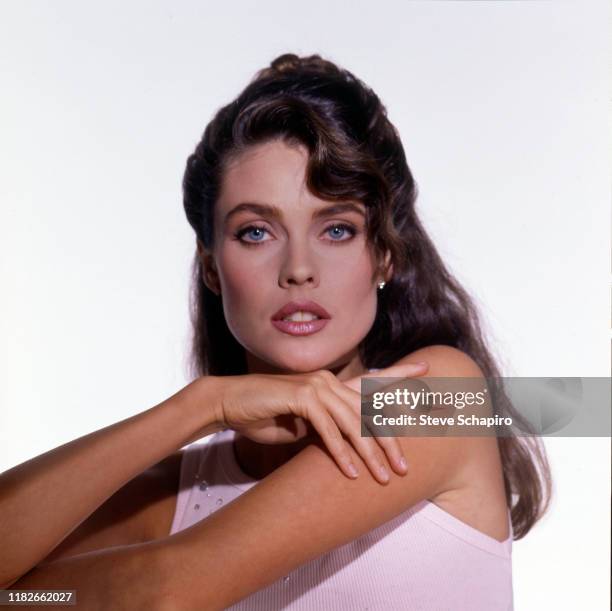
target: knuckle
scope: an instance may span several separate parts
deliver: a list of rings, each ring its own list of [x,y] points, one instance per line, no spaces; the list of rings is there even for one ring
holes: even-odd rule
[[[316,391],[314,386],[308,381],[304,383],[299,385],[296,391],[296,396],[300,404],[304,406],[311,406],[316,398]]]
[[[324,429],[326,435],[333,440],[337,442],[341,440],[342,436],[340,432],[336,426],[329,422],[325,422]]]
[[[327,381],[331,381],[336,379],[334,374],[329,371],[330,370],[324,369],[318,370],[318,374],[323,380]]]
[[[327,370],[322,369],[317,371],[313,373],[314,378],[314,382],[319,386],[329,386],[335,378],[334,374]]]

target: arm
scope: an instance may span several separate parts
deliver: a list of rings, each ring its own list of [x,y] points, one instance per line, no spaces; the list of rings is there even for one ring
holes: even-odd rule
[[[183,451],[179,450],[137,476],[116,492],[64,539],[38,566],[60,559],[102,549],[145,542],[167,536],[171,527],[171,522],[176,504],[176,497],[179,481]]]
[[[0,584],[6,588],[42,560],[110,496],[134,477],[187,443],[220,429],[212,411],[200,405],[207,392],[214,392],[211,387],[201,386],[210,382],[207,378],[200,378],[162,403],[127,419],[79,438],[16,466],[0,474],[0,548],[3,552],[0,567]],[[52,510],[51,519],[40,520],[40,509]]]
[[[392,475],[388,485],[382,486],[373,478],[356,452],[351,447],[351,454],[362,475],[354,481],[344,477],[321,443],[310,445],[251,489],[203,521],[166,539],[167,548],[165,578],[169,590],[184,608],[222,609],[265,587],[299,566],[378,527],[421,500],[431,498],[442,492],[462,488],[465,476],[465,467],[473,447],[468,437],[422,438],[399,438],[410,467],[407,477]],[[482,377],[480,370],[466,355],[452,348],[432,347],[409,356],[415,360],[426,359],[430,362],[429,376],[453,376]]]
[[[131,611],[143,609],[150,611],[162,611],[176,609],[174,599],[164,587],[162,568],[164,565],[161,559],[163,552],[162,546],[154,542],[118,546],[106,549],[101,549],[61,559],[35,567],[10,586],[10,590],[53,589],[75,590],[77,605],[90,611]]]

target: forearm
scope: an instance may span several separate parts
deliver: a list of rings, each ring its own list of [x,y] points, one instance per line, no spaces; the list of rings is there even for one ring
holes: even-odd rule
[[[146,543],[99,550],[47,563],[34,568],[10,586],[10,590],[75,590],[77,606],[91,611],[152,610],[169,610],[177,607],[165,588],[165,576],[163,556],[164,549],[154,542]]]
[[[124,484],[171,453],[193,440],[219,430],[214,413],[215,378],[200,378],[163,402],[141,413],[72,441],[12,468],[0,475],[0,547],[3,556],[0,565],[0,584],[10,583],[38,564],[73,530]]]
[[[358,538],[387,522],[418,502],[436,495],[440,489],[440,473],[450,471],[449,463],[457,462],[456,454],[445,453],[442,448],[453,443],[445,438],[404,439],[404,451],[412,467],[406,478],[393,474],[389,483],[383,486],[370,474],[360,456],[350,447],[350,456],[362,474],[353,481],[342,473],[320,440],[308,446],[257,484],[201,521],[168,538],[173,570],[165,575],[168,591],[173,592],[185,609],[224,609],[271,584],[302,565]]]

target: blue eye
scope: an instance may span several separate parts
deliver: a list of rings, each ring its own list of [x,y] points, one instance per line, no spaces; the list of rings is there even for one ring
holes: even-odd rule
[[[247,246],[256,246],[267,240],[263,240],[264,234],[269,232],[266,228],[262,226],[253,224],[245,227],[235,233],[234,237],[243,244]],[[351,225],[344,223],[337,223],[326,228],[325,231],[328,235],[335,235],[332,239],[325,240],[331,243],[341,243],[349,241],[357,234],[357,230]],[[251,239],[247,240],[242,239],[244,235],[249,235]],[[344,234],[348,231],[350,237],[344,239]],[[329,232],[335,232],[331,234]]]
[[[263,241],[254,237],[253,232],[259,232],[259,236],[268,231],[264,227],[256,225],[250,225],[238,231],[234,236],[244,244],[251,244]],[[246,234],[251,234],[251,237],[254,238],[254,242],[251,242],[242,240],[242,236]]]
[[[348,230],[350,233],[351,238],[356,234],[356,230],[351,226],[347,224],[336,224],[327,228],[326,231],[329,232],[335,230],[341,230],[342,232],[341,236],[336,233],[336,237],[340,237]],[[331,240],[335,242],[340,241],[347,241],[345,240]]]

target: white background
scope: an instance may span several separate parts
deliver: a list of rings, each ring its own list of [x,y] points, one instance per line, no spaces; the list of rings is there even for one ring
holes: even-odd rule
[[[0,6],[0,377],[0,470],[157,404],[188,383],[185,364],[189,335],[187,306],[188,272],[196,240],[183,215],[180,185],[185,162],[215,110],[232,99],[256,72],[282,52],[318,53],[346,67],[375,89],[402,135],[408,159],[421,191],[417,207],[448,265],[476,298],[506,376],[610,376],[610,186],[609,131],[610,7],[603,1],[310,2],[3,2]],[[551,511],[526,538],[513,544],[515,609],[608,609],[609,573],[610,439],[547,439],[556,490]]]

